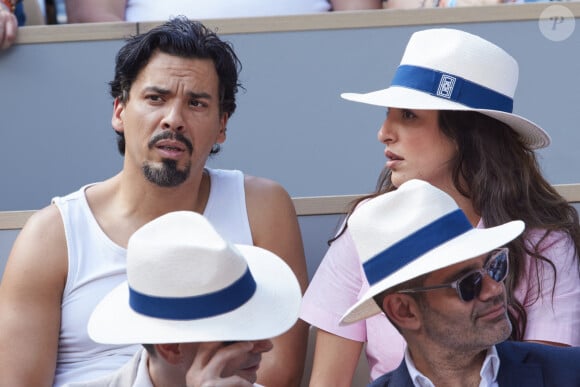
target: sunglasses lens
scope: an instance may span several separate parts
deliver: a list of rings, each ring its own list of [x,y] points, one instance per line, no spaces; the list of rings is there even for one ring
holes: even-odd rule
[[[508,254],[506,248],[496,252],[488,262],[485,269],[487,274],[496,282],[501,282],[506,278],[508,270]],[[469,275],[468,275],[459,281],[458,286],[462,300],[467,302],[472,300],[479,295],[482,286],[483,276],[481,272],[475,272]]]
[[[467,276],[461,280],[458,284],[458,288],[460,292],[462,300],[467,302],[473,300],[477,296],[478,296],[481,290],[482,278],[482,273],[476,272]]]
[[[487,268],[487,272],[490,277],[497,282],[500,282],[504,280],[507,274],[508,262],[508,256],[506,252],[502,250],[495,255],[489,263]]]

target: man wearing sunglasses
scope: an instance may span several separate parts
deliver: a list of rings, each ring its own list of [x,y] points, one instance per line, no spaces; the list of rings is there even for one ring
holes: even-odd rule
[[[539,344],[506,341],[512,331],[504,284],[509,268],[509,250],[504,246],[524,231],[524,223],[518,220],[487,229],[474,228],[452,198],[440,190],[421,180],[410,180],[394,191],[375,197],[360,205],[348,220],[348,226],[361,260],[362,266],[370,287],[341,319],[341,324],[348,324],[383,312],[405,339],[407,346],[403,360],[398,368],[375,380],[370,386],[424,387],[443,386],[464,386],[495,387],[515,386],[538,387],[543,386],[580,387],[580,348],[563,348]]]

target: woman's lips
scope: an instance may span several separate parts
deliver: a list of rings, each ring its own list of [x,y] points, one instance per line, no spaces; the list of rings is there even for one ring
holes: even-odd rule
[[[390,169],[396,168],[404,159],[398,155],[390,151],[386,151],[385,154],[387,161],[386,166]]]

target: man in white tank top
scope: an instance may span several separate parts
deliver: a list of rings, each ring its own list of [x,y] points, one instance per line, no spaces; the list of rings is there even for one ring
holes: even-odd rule
[[[303,291],[307,282],[305,258],[295,210],[288,194],[279,184],[263,178],[247,176],[238,171],[215,171],[206,169],[205,164],[210,153],[216,153],[226,138],[226,126],[236,107],[235,100],[238,84],[239,62],[232,48],[200,23],[178,17],[142,35],[130,38],[117,55],[115,78],[110,84],[114,100],[112,125],[118,136],[118,148],[124,156],[122,171],[103,182],[88,185],[64,197],[55,198],[53,204],[35,213],[21,231],[9,256],[0,290],[0,386],[60,386],[101,376],[120,367],[138,350],[138,346],[96,344],[87,336],[86,325],[91,311],[104,295],[126,279],[125,262],[127,241],[133,232],[149,221],[169,212],[186,210],[204,214],[225,238],[235,243],[255,244],[282,257],[294,272]],[[264,356],[258,375],[258,383],[273,386],[297,385],[301,377],[306,349],[307,327],[299,321],[291,330],[273,340],[274,348]]]
[[[333,11],[375,9],[383,9],[382,0],[210,0],[116,0],[86,1],[66,0],[67,17],[69,23],[124,21],[138,22],[143,21],[162,21],[176,15],[182,15],[197,20],[206,19],[241,17],[270,16],[304,14]]]

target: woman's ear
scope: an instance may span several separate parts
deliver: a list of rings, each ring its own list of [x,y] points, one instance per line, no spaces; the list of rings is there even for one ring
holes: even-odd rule
[[[398,293],[391,293],[393,294],[388,294],[383,298],[382,307],[383,311],[392,323],[401,330],[418,330],[421,326],[421,312],[417,301],[410,295]]]

